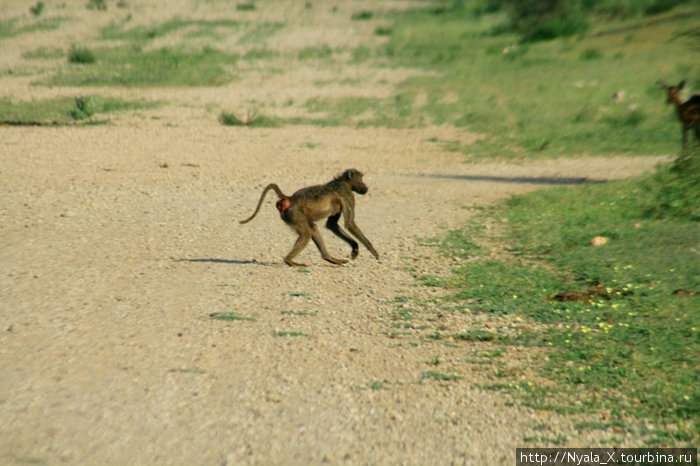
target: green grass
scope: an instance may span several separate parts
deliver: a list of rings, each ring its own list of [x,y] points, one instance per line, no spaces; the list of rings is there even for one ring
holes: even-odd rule
[[[69,66],[57,74],[39,83],[56,86],[116,86],[139,87],[172,86],[218,86],[230,82],[234,76],[230,69],[240,57],[238,55],[230,54],[211,48],[189,49],[182,46],[175,46],[152,50],[145,50],[139,46],[119,46],[91,50],[83,49],[82,54],[89,52],[95,58],[93,64]]]
[[[137,101],[129,101],[112,98],[105,98],[97,96],[84,96],[76,98],[62,97],[37,101],[15,101],[8,98],[0,99],[0,121],[16,124],[34,124],[38,123],[69,124],[73,123],[77,120],[83,120],[95,115],[103,115],[115,112],[147,109],[157,107],[160,103],[141,100]]]
[[[492,341],[496,339],[496,334],[492,332],[487,330],[476,329],[452,335],[455,340],[466,341]]]
[[[379,381],[373,381],[369,384],[369,388],[372,390],[381,390],[386,388],[385,382]]]
[[[62,23],[69,21],[67,18],[57,17],[51,17],[43,19],[30,21],[31,22],[24,21],[19,18],[0,19],[0,39],[15,37],[20,35],[38,32],[39,31],[50,31],[58,29]]]
[[[502,12],[489,12],[481,8],[483,2],[463,2],[464,8],[423,9],[391,14],[390,40],[385,47],[370,50],[365,45],[350,52],[350,62],[424,69],[431,74],[409,78],[398,85],[392,97],[313,97],[303,104],[310,116],[294,119],[290,123],[335,126],[407,128],[435,125],[455,126],[485,136],[474,144],[462,144],[452,141],[436,141],[447,150],[461,152],[474,158],[535,158],[589,155],[641,155],[674,153],[680,145],[680,125],[655,82],[667,76],[688,79],[694,91],[700,89],[700,50],[695,46],[700,5],[688,4],[653,18],[637,15],[623,21],[593,17],[589,31],[583,36],[533,43],[521,43],[516,35],[503,31],[507,19]],[[319,45],[301,50],[297,59],[332,63],[341,60],[341,50]],[[624,97],[615,101],[615,93]]]
[[[61,58],[65,56],[65,52],[63,49],[56,47],[41,47],[34,50],[28,51],[22,54],[23,58],[30,59],[56,59]]]
[[[262,60],[275,59],[279,57],[279,52],[273,50],[269,50],[262,48],[257,48],[247,51],[246,54],[242,58],[243,60],[252,61]]]
[[[33,6],[29,8],[31,14],[37,17],[41,15],[43,12],[45,8],[45,3],[41,1],[39,1]]]
[[[244,45],[252,44],[262,47],[265,41],[285,27],[284,23],[270,22],[254,23],[229,19],[211,20],[190,20],[176,17],[168,21],[150,26],[140,26],[129,28],[128,22],[113,23],[101,30],[101,40],[118,40],[137,45],[142,45],[150,42],[157,38],[178,34],[183,35],[189,39],[202,37],[220,40],[234,34],[241,33],[237,43]]]
[[[316,97],[308,99],[303,106],[314,115],[309,118],[307,122],[323,126],[385,127],[396,128],[423,126],[426,122],[421,116],[420,111],[412,107],[416,96],[409,93],[403,93],[387,99],[364,97],[344,97],[334,98]]]
[[[258,319],[254,316],[248,315],[244,315],[233,312],[218,312],[216,313],[212,313],[209,317],[216,320],[231,321],[254,321]]]
[[[235,8],[239,11],[254,11],[256,8],[254,3],[238,3]]]
[[[332,57],[334,53],[333,49],[326,45],[316,47],[307,47],[303,49],[298,52],[297,57],[300,61],[309,60],[323,60],[328,59]]]
[[[101,30],[101,39],[106,40],[119,40],[137,44],[143,44],[162,37],[184,31],[186,31],[190,37],[197,37],[206,30],[208,35],[215,33],[214,37],[222,37],[217,34],[230,34],[237,31],[243,27],[243,23],[239,21],[226,19],[218,20],[185,20],[177,17],[167,21],[149,26],[140,26],[128,28],[128,22],[112,23]]]
[[[249,60],[259,60],[276,57],[275,53],[264,50],[264,41],[285,26],[280,23],[245,23],[235,20],[189,20],[174,18],[168,21],[148,26],[129,27],[129,20],[111,24],[100,31],[100,40],[121,42],[121,45],[106,47],[74,47],[69,53],[68,60],[73,66],[65,67],[49,78],[41,80],[38,84],[57,86],[116,86],[137,87],[220,86],[235,80],[235,68],[240,56],[222,51],[213,46],[197,45],[192,39],[207,39],[218,41],[235,33],[240,33],[239,44],[253,43],[261,47],[251,51],[245,58]],[[148,46],[153,40],[168,36],[184,37],[175,45],[155,49]]]
[[[530,329],[509,340],[498,338],[500,343],[532,345],[552,349],[537,365],[541,375],[556,382],[557,388],[522,383],[499,384],[520,396],[531,406],[560,412],[605,411],[618,420],[633,418],[650,420],[660,426],[673,426],[665,432],[646,433],[648,441],[663,437],[663,444],[683,445],[700,439],[700,313],[700,210],[700,158],[678,162],[642,178],[569,188],[554,188],[516,197],[483,215],[499,222],[502,238],[474,236],[475,227],[467,226],[463,249],[474,249],[470,242],[509,244],[510,255],[496,260],[483,251],[456,265],[446,286],[455,291],[445,304],[498,315],[516,315],[538,323],[535,330]],[[553,298],[566,290],[581,293],[597,288],[589,301],[559,301]],[[465,340],[493,339],[496,335],[476,330],[463,335]],[[598,235],[610,238],[607,245],[593,248],[589,239]],[[460,248],[459,235],[453,233],[445,253]],[[518,374],[504,373],[506,380]]]
[[[355,21],[360,21],[369,20],[373,18],[374,17],[374,13],[372,11],[364,10],[359,12],[351,14],[351,19]]]
[[[106,0],[89,0],[86,5],[86,8],[90,10],[107,11],[108,7]]]
[[[484,134],[486,138],[475,145],[452,148],[477,157],[537,157],[622,154],[669,154],[678,149],[681,127],[654,83],[668,75],[672,80],[689,79],[695,92],[700,88],[700,51],[696,46],[700,5],[690,4],[655,18],[637,17],[624,22],[594,19],[588,33],[582,37],[520,45],[517,36],[499,31],[506,19],[502,13],[475,14],[472,7],[441,12],[424,10],[412,11],[396,16],[386,54],[394,63],[428,70],[439,75],[410,78],[399,87],[399,95],[427,95],[426,103],[420,110],[423,119],[432,124],[447,124]],[[395,116],[394,125],[417,124],[411,113]],[[613,93],[624,90],[627,98],[620,104],[611,103]]]
[[[96,60],[94,53],[89,49],[83,47],[79,47],[73,46],[70,51],[68,55],[68,60],[70,63],[81,64],[93,64]]]
[[[297,331],[273,331],[273,335],[275,336],[282,337],[309,337],[310,335],[303,332]]]
[[[300,316],[307,317],[313,317],[317,315],[318,314],[316,311],[312,312],[306,311],[281,311],[281,314],[284,315]]]
[[[459,381],[463,377],[456,373],[452,373],[448,374],[437,371],[431,370],[429,371],[424,371],[421,375],[420,379],[432,379],[440,381]]]
[[[284,23],[272,22],[266,22],[262,23],[252,23],[244,29],[245,31],[238,41],[239,44],[244,45],[252,44],[257,46],[261,46],[267,40],[285,27]]]

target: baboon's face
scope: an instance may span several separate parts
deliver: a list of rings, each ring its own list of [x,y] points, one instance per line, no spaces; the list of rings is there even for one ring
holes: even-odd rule
[[[363,195],[367,193],[368,189],[367,185],[363,181],[363,174],[356,170],[348,171],[348,176],[351,183],[351,190],[359,194]]]

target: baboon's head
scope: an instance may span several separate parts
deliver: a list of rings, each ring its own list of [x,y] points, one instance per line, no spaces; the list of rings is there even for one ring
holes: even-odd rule
[[[351,190],[359,194],[363,195],[367,193],[368,189],[367,185],[363,181],[363,174],[355,169],[347,169],[341,176],[342,179],[346,181],[350,184]]]

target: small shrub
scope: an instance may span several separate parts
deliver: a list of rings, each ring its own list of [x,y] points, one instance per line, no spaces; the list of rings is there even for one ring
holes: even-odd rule
[[[232,312],[216,312],[218,313],[213,313],[209,315],[210,318],[218,320],[231,321],[254,321],[257,319],[253,316],[247,315],[242,315]]]
[[[453,335],[454,340],[469,341],[493,341],[497,335],[487,330],[480,330],[478,329]]]
[[[319,47],[309,47],[305,48],[298,52],[298,60],[315,59],[324,59],[329,58],[333,55],[333,51],[328,45],[324,45]]]
[[[362,12],[355,13],[351,16],[352,20],[368,20],[373,18],[373,12],[369,11],[360,11]]]
[[[374,31],[375,35],[382,36],[390,36],[393,32],[393,28],[389,26],[379,26]]]
[[[31,51],[28,51],[22,54],[23,58],[30,59],[53,59],[60,58],[65,56],[65,51],[59,48],[46,47],[42,47]]]
[[[32,7],[30,7],[30,12],[35,16],[40,16],[43,11],[45,7],[45,3],[41,1]]]
[[[501,0],[502,5],[506,7],[510,18],[510,28],[521,34],[523,41],[528,42],[550,40],[560,37],[566,37],[581,33],[588,29],[588,23],[584,13],[579,7],[577,2],[568,2],[560,0]]]
[[[645,120],[646,116],[643,112],[637,109],[633,109],[635,110],[626,111],[622,114],[605,116],[604,120],[607,124],[613,127],[628,128],[632,128],[637,127]]]
[[[266,127],[276,127],[280,126],[280,121],[277,119],[258,115],[257,111],[253,110],[248,110],[244,116],[240,117],[233,113],[229,112],[222,112],[220,115],[219,120],[223,125],[228,126]]]
[[[246,123],[240,119],[233,113],[221,112],[219,119],[222,124],[226,126],[245,126],[250,123]]]
[[[88,4],[87,5],[87,9],[92,10],[106,11],[107,9],[107,5],[106,0],[89,0]]]
[[[96,59],[94,53],[90,50],[86,48],[79,47],[73,46],[70,51],[68,56],[68,60],[70,63],[81,64],[90,64],[95,63]]]
[[[240,3],[236,5],[236,9],[239,11],[254,11],[256,8],[254,3]]]
[[[528,34],[523,39],[528,42],[545,41],[555,39],[559,37],[568,37],[585,32],[588,28],[588,23],[584,16],[572,15],[565,15],[565,16],[554,18],[548,21],[544,21],[538,25]]]
[[[654,15],[664,13],[671,10],[677,6],[681,4],[686,2],[686,0],[655,0],[651,5],[647,6],[644,12],[647,15]]]
[[[589,48],[584,51],[581,55],[581,59],[585,61],[592,60],[600,59],[604,56],[603,55],[599,48],[592,47],[594,48]]]
[[[81,120],[86,119],[94,115],[95,111],[95,103],[93,98],[89,97],[79,97],[75,99],[75,108],[70,111],[70,116],[75,120]]]
[[[383,382],[379,381],[374,381],[370,383],[369,388],[373,390],[380,390],[385,388]]]
[[[645,214],[653,218],[666,218],[685,219],[695,221],[700,221],[700,178],[700,147],[687,149],[678,157],[670,167],[662,167],[650,178],[646,179],[644,188],[646,192],[651,194],[643,204],[643,210]]]
[[[456,373],[448,374],[443,373],[436,371],[426,371],[421,374],[421,379],[431,378],[436,380],[443,381],[457,381],[462,379],[462,377]]]

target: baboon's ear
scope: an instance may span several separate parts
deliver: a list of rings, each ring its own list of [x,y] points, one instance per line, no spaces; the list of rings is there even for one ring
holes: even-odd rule
[[[677,89],[680,90],[684,87],[685,83],[685,80],[682,81],[678,84]]]

